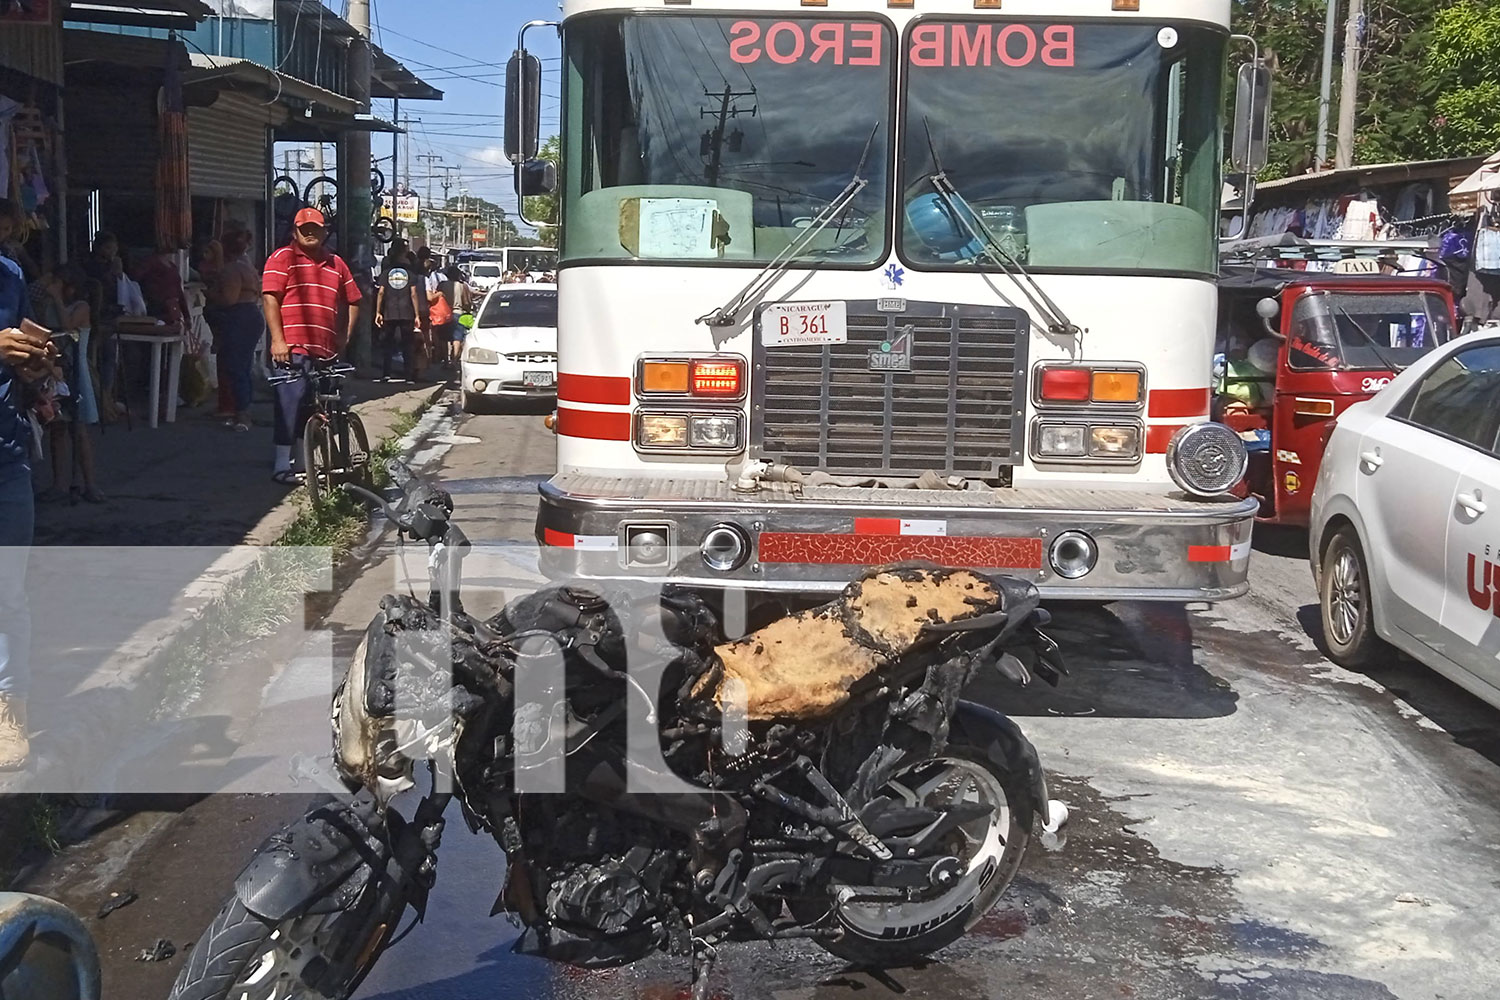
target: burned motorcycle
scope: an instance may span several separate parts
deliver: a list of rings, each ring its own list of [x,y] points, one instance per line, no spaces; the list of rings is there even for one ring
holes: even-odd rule
[[[236,882],[234,894],[193,950],[170,996],[175,1000],[350,996],[397,934],[405,910],[424,916],[447,808],[455,796],[469,828],[496,837],[510,861],[496,906],[525,924],[516,950],[591,969],[627,963],[661,950],[691,958],[696,995],[704,995],[716,945],[729,940],[810,939],[833,954],[861,964],[890,967],[930,954],[958,939],[994,905],[1015,875],[1034,831],[1052,811],[1036,751],[1010,719],[961,697],[976,672],[993,669],[1022,685],[1036,675],[1055,685],[1063,668],[1035,589],[1024,582],[932,567],[896,567],[868,572],[831,603],[783,616],[731,642],[708,596],[667,587],[646,599],[561,587],[521,598],[485,622],[464,613],[457,583],[466,542],[446,491],[405,473],[396,507],[372,495],[405,535],[429,543],[433,585],[429,598],[386,597],[334,700],[336,796],[266,842]],[[415,763],[425,760],[432,784],[408,819],[390,801],[416,783]]]

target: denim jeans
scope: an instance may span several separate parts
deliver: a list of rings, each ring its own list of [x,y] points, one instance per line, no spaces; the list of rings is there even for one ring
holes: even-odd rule
[[[312,383],[309,377],[275,386],[275,417],[273,433],[274,444],[280,446],[292,446],[302,438],[305,425],[312,411]],[[313,360],[303,353],[292,353],[286,367],[308,373],[313,369]]]
[[[30,619],[25,578],[34,525],[34,505],[30,467],[27,463],[18,461],[0,461],[0,694],[26,695],[29,677]]]
[[[219,320],[220,339],[219,354],[224,372],[228,379],[235,410],[239,412],[249,411],[252,400],[252,372],[255,351],[264,337],[265,326],[260,308],[256,303],[242,303],[221,309]]]

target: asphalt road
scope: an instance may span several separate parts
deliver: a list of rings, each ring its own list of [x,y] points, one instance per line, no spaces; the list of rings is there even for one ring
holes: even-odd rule
[[[1345,672],[1321,658],[1307,630],[1316,628],[1315,595],[1297,536],[1263,533],[1256,544],[1253,596],[1211,609],[1125,604],[1101,609],[1060,609],[1055,627],[1074,672],[1058,690],[987,684],[973,694],[1015,716],[1041,752],[1055,794],[1073,810],[1065,844],[1032,851],[1013,890],[973,934],[924,967],[875,975],[850,970],[809,944],[724,948],[715,984],[722,997],[978,1000],[1000,996],[1246,999],[1483,998],[1500,987],[1500,957],[1492,946],[1500,905],[1500,714],[1414,664],[1393,659],[1364,675]],[[503,878],[503,854],[455,821],[449,825],[428,920],[380,962],[358,1000],[518,1000],[536,997],[676,998],[687,985],[685,964],[659,958],[607,973],[579,973],[508,953],[516,928],[488,915]],[[208,920],[257,837],[298,806],[296,801],[222,797],[191,807],[135,853],[106,837],[59,866],[58,893],[81,907],[127,885],[141,891],[143,901],[111,917],[104,933],[109,997],[163,997],[181,959],[151,967],[130,963],[136,951],[170,932],[183,944]],[[532,509],[528,496],[492,492],[492,477],[547,473],[552,441],[535,415],[464,417],[432,452],[456,490],[466,529],[481,542],[530,537]]]

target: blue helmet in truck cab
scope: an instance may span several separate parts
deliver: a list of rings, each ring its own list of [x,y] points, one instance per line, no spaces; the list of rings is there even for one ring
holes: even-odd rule
[[[969,233],[946,202],[935,193],[914,198],[906,207],[907,218],[913,232],[930,251],[939,256],[960,259],[971,259],[980,255],[983,248]]]

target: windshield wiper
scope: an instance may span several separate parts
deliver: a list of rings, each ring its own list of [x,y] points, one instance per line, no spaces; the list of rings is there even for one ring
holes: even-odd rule
[[[1379,360],[1391,371],[1404,371],[1406,366],[1401,365],[1396,362],[1383,351],[1379,343],[1360,323],[1341,306],[1334,305],[1334,309],[1352,324],[1357,331],[1368,343]]]
[[[731,326],[748,303],[762,294],[789,268],[800,253],[822,232],[846,211],[870,182],[862,176],[881,124],[877,119],[850,181],[839,195],[814,217],[805,231],[752,278],[744,288],[723,305],[697,318],[696,322],[711,326]]]
[[[1047,294],[1020,262],[1008,251],[948,177],[938,155],[929,122],[923,118],[934,169],[928,178],[953,217],[961,223],[972,239],[981,243],[999,268],[1016,286],[1048,325],[1049,331],[1055,335],[1078,336],[1082,331]]]

